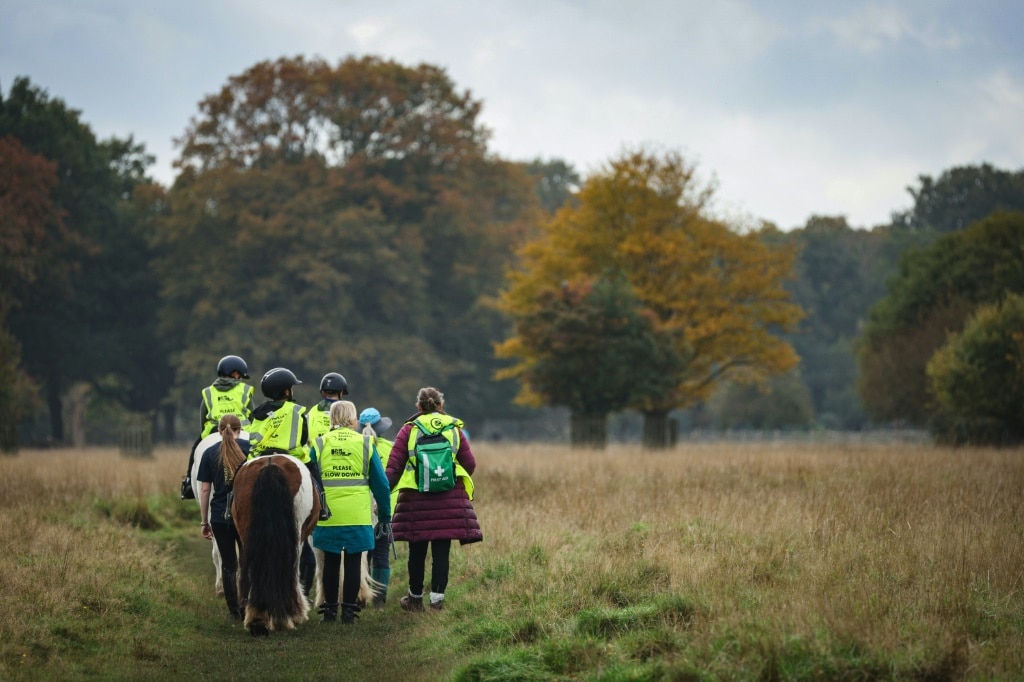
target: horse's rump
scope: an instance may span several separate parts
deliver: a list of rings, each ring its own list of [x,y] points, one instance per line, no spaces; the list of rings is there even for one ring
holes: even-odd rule
[[[291,628],[307,619],[309,606],[299,584],[298,565],[300,543],[316,523],[318,500],[312,493],[312,482],[308,471],[296,458],[286,455],[269,455],[246,462],[235,474],[232,513],[243,547],[239,574],[244,587],[240,596],[247,597],[246,625],[253,634],[263,634],[268,630]]]

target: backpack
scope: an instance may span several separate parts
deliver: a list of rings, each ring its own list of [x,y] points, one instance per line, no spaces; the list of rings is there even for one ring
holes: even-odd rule
[[[456,478],[454,462],[455,458],[451,444],[444,435],[446,431],[455,427],[454,422],[448,424],[436,433],[429,433],[417,422],[412,423],[420,432],[416,439],[413,453],[417,458],[416,475],[417,489],[421,492],[443,492],[455,487]]]

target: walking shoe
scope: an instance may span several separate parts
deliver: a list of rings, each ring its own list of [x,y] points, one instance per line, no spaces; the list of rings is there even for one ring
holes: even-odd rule
[[[318,610],[323,614],[321,621],[323,623],[336,622],[338,615],[338,602],[328,603],[324,602]]]
[[[358,612],[362,609],[356,604],[343,603],[341,613],[341,623],[347,625],[353,625],[358,617]]]
[[[407,594],[400,599],[401,608],[406,611],[413,612],[420,612],[424,611],[423,598],[422,596],[416,597]]]
[[[436,602],[430,602],[429,607],[430,609],[438,611],[443,610],[444,604],[444,600]]]

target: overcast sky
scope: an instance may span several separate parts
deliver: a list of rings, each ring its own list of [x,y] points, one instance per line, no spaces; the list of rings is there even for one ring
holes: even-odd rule
[[[183,133],[200,100],[257,62],[299,55],[337,62],[349,55],[373,54],[411,66],[424,62],[444,67],[457,86],[483,101],[482,122],[492,130],[491,151],[511,160],[563,158],[584,175],[640,143],[681,152],[717,183],[720,209],[733,214],[770,220],[785,229],[802,225],[811,214],[846,214],[852,226],[873,227],[912,203],[906,188],[921,174],[936,176],[951,166],[987,162],[1009,171],[1024,168],[1024,0],[914,0],[881,2],[810,0],[173,0],[0,0],[0,89],[6,95],[15,76],[25,76],[78,111],[99,137],[135,135],[158,158],[152,174],[169,185],[176,151],[172,139]]]

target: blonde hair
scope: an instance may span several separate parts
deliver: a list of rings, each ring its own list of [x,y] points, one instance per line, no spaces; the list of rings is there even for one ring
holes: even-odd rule
[[[427,413],[442,412],[444,401],[444,395],[438,389],[431,387],[424,387],[419,390],[417,397],[417,409],[423,413]]]
[[[241,422],[236,414],[226,414],[219,420],[218,431],[221,435],[222,441],[219,453],[220,461],[224,468],[225,481],[229,483],[233,481],[234,474],[241,465],[247,460],[238,443],[236,437],[241,430]]]
[[[332,428],[340,426],[345,427],[354,428],[357,423],[357,415],[356,408],[353,402],[349,401],[337,401],[331,404],[330,415],[330,420]]]

